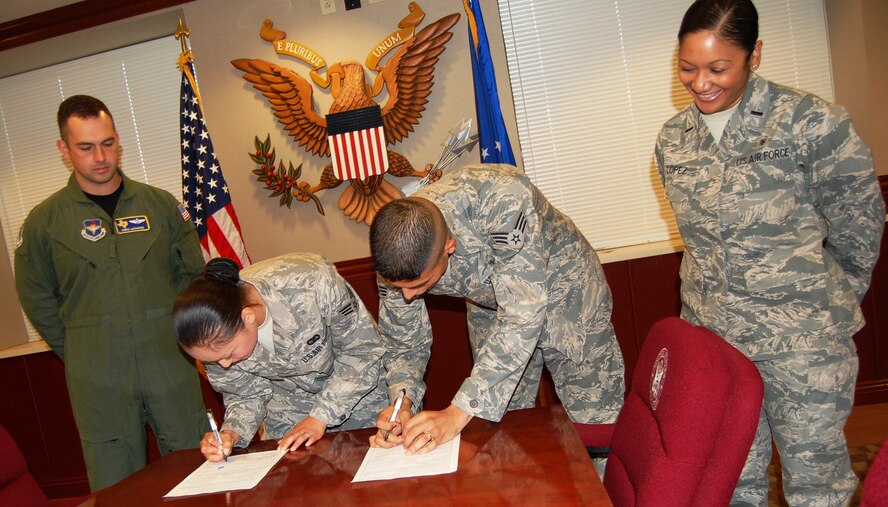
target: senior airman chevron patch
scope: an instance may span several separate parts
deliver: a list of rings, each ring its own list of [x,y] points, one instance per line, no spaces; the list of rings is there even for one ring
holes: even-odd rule
[[[513,230],[506,232],[496,232],[489,234],[494,244],[515,247],[519,247],[523,245],[525,229],[526,229],[527,221],[523,212],[521,212],[517,220]]]

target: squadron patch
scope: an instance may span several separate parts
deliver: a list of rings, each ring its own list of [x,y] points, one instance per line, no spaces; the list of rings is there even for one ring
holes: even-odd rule
[[[526,226],[527,226],[527,219],[522,211],[519,215],[514,227],[511,231],[505,232],[494,232],[490,234],[491,239],[495,245],[500,245],[518,249],[523,245]]]
[[[115,229],[118,234],[123,234],[135,232],[144,232],[150,230],[150,224],[147,216],[143,215],[126,217],[115,219]]]
[[[657,357],[652,368],[650,388],[650,398],[652,410],[656,410],[659,402],[668,365],[668,352],[666,348],[662,348]]]
[[[83,228],[81,232],[82,237],[90,241],[95,242],[105,237],[107,231],[103,225],[101,219],[88,219],[83,221]]]

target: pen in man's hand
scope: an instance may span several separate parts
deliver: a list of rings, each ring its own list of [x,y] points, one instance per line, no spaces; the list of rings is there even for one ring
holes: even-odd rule
[[[400,409],[403,402],[403,399],[406,394],[406,389],[401,388],[401,394],[397,398],[395,402],[392,414],[390,418],[390,424],[395,422]],[[384,435],[384,441],[388,441],[391,430],[388,430]]]
[[[222,443],[221,435],[218,430],[215,420],[211,411],[207,410],[207,416],[211,430],[221,447]],[[223,448],[223,460],[227,462],[227,456]]]

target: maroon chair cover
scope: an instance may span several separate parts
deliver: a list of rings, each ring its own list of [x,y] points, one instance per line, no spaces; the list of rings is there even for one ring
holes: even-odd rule
[[[0,506],[45,507],[74,507],[91,498],[95,493],[77,497],[56,499],[50,500],[39,486],[37,482],[28,469],[27,464],[16,442],[4,427],[0,424]]]
[[[888,449],[888,438],[883,443],[880,450],[868,471],[863,484],[860,505],[862,507],[883,507],[888,506]]]
[[[4,427],[0,425],[0,505],[17,506],[51,506],[50,502],[28,470],[27,464],[17,444]]]
[[[614,426],[604,483],[614,505],[646,506],[727,505],[738,480],[757,428],[763,397],[763,384],[757,369],[751,361],[715,333],[703,327],[696,327],[678,318],[672,317],[655,323],[642,345],[630,392]],[[587,425],[577,425],[587,447],[606,447]]]

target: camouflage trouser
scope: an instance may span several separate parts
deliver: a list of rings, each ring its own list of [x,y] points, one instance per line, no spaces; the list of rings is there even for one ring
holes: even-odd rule
[[[858,360],[854,343],[850,340],[815,352],[755,362],[765,384],[765,397],[757,433],[730,505],[768,506],[768,481],[767,468],[771,460],[771,436],[778,452],[783,470],[783,489],[789,506],[846,506],[855,492],[858,481],[850,466],[850,460],[843,430],[853,405],[854,390],[858,369]]]
[[[624,384],[621,353],[615,343],[616,350],[610,350],[609,354],[577,364],[554,350],[536,349],[509,403],[508,410],[530,408],[535,405],[542,369],[544,362],[551,373],[555,390],[565,410],[573,421],[593,424],[614,422],[623,402]]]
[[[614,337],[612,327],[589,341],[594,343],[593,348],[582,362],[575,362],[554,348],[536,347],[511,397],[507,410],[531,408],[535,406],[542,369],[545,364],[552,376],[555,390],[565,410],[573,421],[585,423],[613,423],[623,403],[624,391],[624,368],[622,354]],[[471,309],[469,322],[470,340],[474,348],[478,346],[479,323],[495,319],[495,312]]]

